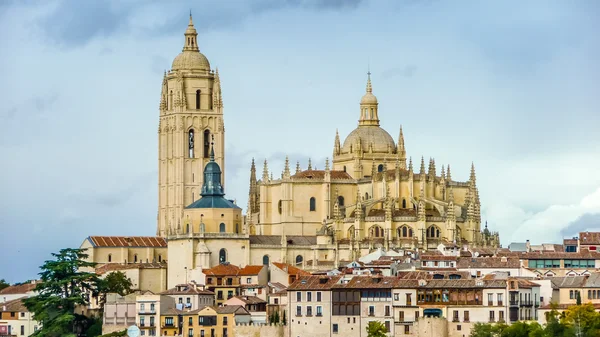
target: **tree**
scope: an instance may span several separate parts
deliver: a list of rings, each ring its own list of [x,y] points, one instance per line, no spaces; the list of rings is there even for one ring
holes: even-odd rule
[[[132,293],[133,282],[122,272],[116,271],[108,274],[100,283],[101,287],[100,291],[107,293],[116,293],[122,296]]]
[[[494,324],[482,323],[475,323],[471,331],[470,337],[496,337],[503,336],[504,329],[505,331],[508,326],[503,323]]]
[[[287,325],[286,310],[283,311],[282,319],[282,323],[283,325]]]
[[[580,306],[582,304],[580,292],[578,291],[576,291],[576,305]]]
[[[280,319],[279,312],[277,311],[275,311],[274,316],[273,323],[279,323]]]
[[[4,280],[6,279],[1,279],[0,282],[0,291],[10,286],[11,285]]]
[[[367,334],[368,337],[386,337],[386,334],[387,330],[384,324],[379,321],[373,321],[369,322],[366,328]]]
[[[31,336],[49,337],[76,336],[74,331],[80,330],[88,324],[88,319],[81,315],[75,314],[76,306],[89,304],[90,296],[97,296],[99,280],[95,273],[83,271],[87,268],[94,268],[96,264],[86,261],[88,255],[81,249],[63,249],[51,255],[56,259],[46,261],[40,268],[41,282],[37,284],[36,289],[38,295],[25,299],[24,303],[28,310],[33,313],[33,318],[42,323],[41,328]]]

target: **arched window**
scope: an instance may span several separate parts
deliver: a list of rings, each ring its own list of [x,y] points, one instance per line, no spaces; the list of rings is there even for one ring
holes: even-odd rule
[[[158,261],[159,263],[162,262],[162,255],[159,254],[158,257]]]
[[[356,227],[352,226],[348,229],[348,238],[353,239],[355,236],[355,228]]]
[[[239,234],[239,224],[236,223],[235,226],[235,233],[238,234]]]
[[[138,255],[136,254],[134,254],[134,263],[137,263],[138,261]]]
[[[169,100],[168,104],[170,110],[171,109],[173,108],[173,91],[171,90],[169,94]]]
[[[343,166],[343,172],[346,172],[346,166]]]
[[[437,226],[433,225],[427,229],[427,238],[439,238],[440,236],[440,230]]]
[[[226,229],[226,225],[223,223],[222,222],[219,226],[219,232],[221,233],[225,233]]]
[[[263,261],[263,265],[269,265],[269,257],[268,255],[264,255],[262,261]]]
[[[186,224],[186,233],[189,233],[190,231],[190,225],[188,224]]]
[[[313,197],[311,197],[309,203],[310,211],[316,211],[316,199]]]
[[[204,140],[204,158],[209,158],[210,154],[210,145],[211,141],[210,136],[210,129],[209,131],[208,129],[204,131]]]
[[[365,193],[365,200],[368,200],[369,199],[369,195],[366,191]]]
[[[302,264],[303,260],[303,257],[301,255],[297,255],[295,260],[296,264],[297,265],[298,265]]]
[[[190,129],[188,133],[188,152],[189,158],[194,158],[194,130],[192,129]]]
[[[279,214],[282,214],[282,200],[279,200],[278,205],[278,210]]]
[[[398,236],[404,238],[409,238],[413,237],[413,229],[405,225],[398,229]]]
[[[380,226],[376,225],[373,225],[370,229],[370,236],[373,237],[377,238],[385,236],[384,235],[383,230]]]
[[[379,164],[381,165],[378,165],[378,169],[377,170],[378,172],[382,172],[384,167],[383,164]]]
[[[202,91],[198,90],[196,92],[196,109],[200,109],[200,102],[201,92]]]
[[[343,207],[344,205],[344,197],[342,196],[338,196],[338,203],[340,207]]]
[[[112,254],[108,254],[108,262],[112,262]]]
[[[402,208],[406,208],[406,199],[403,199],[402,202]]]
[[[219,263],[223,263],[227,261],[227,252],[223,247],[219,252]]]

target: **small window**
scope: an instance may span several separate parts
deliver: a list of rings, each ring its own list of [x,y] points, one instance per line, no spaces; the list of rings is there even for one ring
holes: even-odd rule
[[[219,252],[219,263],[222,263],[227,261],[227,253],[225,249],[223,247]]]
[[[282,214],[282,200],[279,200],[278,205],[278,213],[281,214]]]
[[[338,196],[338,203],[340,207],[343,207],[344,205],[344,201],[345,201],[343,196]]]
[[[406,208],[406,199],[403,199],[402,202],[402,208]]]
[[[269,257],[268,255],[264,255],[263,258],[263,265],[269,265]]]
[[[201,95],[201,90],[197,90],[196,93],[196,109],[200,109]]]
[[[208,129],[204,131],[204,150],[203,152],[204,158],[209,158],[210,154],[210,145],[211,141],[210,134],[210,129],[209,131]]]
[[[383,172],[384,167],[383,164],[379,164],[381,165],[378,165],[377,171],[379,172]]]
[[[137,263],[138,262],[138,258],[137,254],[134,254],[134,263]]]
[[[298,265],[302,264],[303,260],[303,257],[300,255],[299,254],[296,258],[296,265]]]
[[[159,263],[162,262],[162,255],[159,254],[158,257],[158,261]]]
[[[110,254],[108,254],[108,262],[112,262],[112,255]]]
[[[219,232],[221,233],[225,233],[226,229],[226,225],[223,223],[222,222],[219,226]]]
[[[309,203],[310,211],[316,211],[316,199],[313,197],[311,197]]]
[[[194,158],[194,130],[192,129],[190,129],[188,133],[188,152],[189,158]]]
[[[333,324],[332,327],[332,332],[336,334],[338,333],[338,324]]]
[[[235,226],[235,233],[238,234],[239,234],[239,224],[236,223]]]

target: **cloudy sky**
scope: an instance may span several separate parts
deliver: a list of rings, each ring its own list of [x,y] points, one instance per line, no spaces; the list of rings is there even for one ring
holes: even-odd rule
[[[246,206],[250,159],[266,160],[278,177],[286,154],[306,168],[309,156],[317,168],[323,168],[325,158],[331,156],[336,127],[343,139],[357,125],[359,99],[364,94],[367,68],[371,68],[374,92],[379,97],[382,125],[396,138],[402,124],[409,157],[434,157],[438,168],[450,162],[454,179],[467,179],[472,160],[476,166],[484,218],[492,230],[499,230],[504,246],[513,241],[554,242],[583,230],[600,230],[600,116],[598,95],[600,83],[600,6],[598,1],[378,1],[372,0],[140,1],[0,1],[0,98],[0,189],[0,222],[3,242],[0,277],[13,282],[35,277],[38,265],[62,247],[78,247],[87,235],[154,235],[156,226],[158,105],[162,73],[181,50],[190,7],[193,12],[201,50],[221,73],[225,109],[227,196]]]

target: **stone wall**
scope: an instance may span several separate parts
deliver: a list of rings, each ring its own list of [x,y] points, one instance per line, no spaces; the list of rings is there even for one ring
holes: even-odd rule
[[[237,324],[233,330],[233,337],[287,337],[288,333],[284,325],[278,324],[273,324],[269,325],[263,324]]]
[[[419,319],[416,325],[417,336],[430,337],[443,337],[448,336],[448,321],[444,318],[424,317]]]

